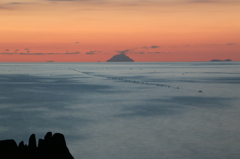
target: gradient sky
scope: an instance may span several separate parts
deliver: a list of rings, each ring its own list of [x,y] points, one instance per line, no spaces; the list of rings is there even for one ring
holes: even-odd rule
[[[235,61],[240,61],[240,0],[20,0],[0,0],[0,62],[43,62],[47,61],[64,62],[90,62],[105,61],[119,53],[124,53],[136,61],[140,62],[173,61],[208,61],[212,59],[231,59]]]

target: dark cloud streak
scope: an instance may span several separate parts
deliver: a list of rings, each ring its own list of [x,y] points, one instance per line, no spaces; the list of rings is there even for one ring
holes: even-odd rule
[[[44,55],[44,53],[19,53],[19,55]]]
[[[68,53],[32,53],[29,51],[28,51],[25,53],[17,53],[19,50],[18,49],[13,52],[15,53],[11,53],[7,52],[9,53],[2,52],[4,53],[0,53],[2,55],[76,55],[81,53],[79,52],[74,52],[70,53],[72,52]]]
[[[160,46],[154,45],[150,46],[149,47],[147,46],[140,47],[143,49],[151,49],[160,48]]]
[[[209,0],[191,0],[191,2],[196,3],[207,3],[212,2],[210,3],[215,2],[217,1]]]
[[[232,45],[236,45],[236,43],[227,43],[227,45],[234,46]]]
[[[87,1],[85,0],[47,0],[50,1]]]
[[[2,52],[4,53],[0,53],[0,55],[13,55],[18,53],[8,53]]]
[[[153,46],[149,47],[154,49],[155,48],[159,48],[161,46]]]
[[[80,54],[80,52],[71,52],[73,53],[69,52],[71,53],[64,53],[68,55],[69,54]]]
[[[6,3],[4,4],[13,5],[20,5],[31,4],[35,4],[37,3],[29,2],[8,2],[10,3]]]
[[[98,51],[94,50],[96,51],[91,51],[84,53],[88,55],[98,54],[102,52],[103,51]]]
[[[128,53],[130,50],[131,49],[127,49],[122,51],[117,51],[117,53],[124,54]]]

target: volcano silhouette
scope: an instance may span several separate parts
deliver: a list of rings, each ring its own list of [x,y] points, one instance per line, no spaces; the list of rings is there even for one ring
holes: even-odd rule
[[[110,59],[105,62],[133,62],[135,61],[126,55],[122,53],[114,56]]]

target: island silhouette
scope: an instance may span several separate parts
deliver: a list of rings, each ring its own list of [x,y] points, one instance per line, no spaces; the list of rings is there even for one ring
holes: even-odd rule
[[[212,59],[211,62],[215,62],[224,61],[233,61],[230,59],[222,60],[216,59]]]
[[[123,53],[121,53],[119,54],[114,56],[110,59],[105,62],[133,62],[135,61]]]
[[[0,143],[0,158],[3,159],[74,159],[72,155],[70,153],[68,148],[67,148],[65,139],[63,134],[59,133],[54,133],[56,134],[52,135],[52,132],[48,132],[45,136],[44,139],[39,139],[38,145],[38,147],[36,142],[35,133],[30,136],[28,145],[27,145],[23,143],[25,142],[21,141],[18,146],[15,141],[15,140],[11,139],[7,140],[1,140]]]

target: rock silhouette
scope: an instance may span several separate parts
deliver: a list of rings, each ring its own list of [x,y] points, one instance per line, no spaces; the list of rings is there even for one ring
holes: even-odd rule
[[[119,54],[114,56],[110,59],[105,62],[134,62],[134,60],[133,60],[129,57],[123,53]]]
[[[228,61],[233,61],[231,59],[221,60],[217,59],[213,59],[212,61],[211,59],[211,62],[215,62]]]
[[[67,147],[65,139],[63,134],[59,133],[55,133],[53,136],[51,132],[49,132],[45,135],[44,139],[39,139],[38,146],[37,146],[35,134],[33,134],[30,136],[28,145],[25,145],[23,141],[21,141],[18,146],[15,141],[11,139],[12,140],[4,140],[0,141],[0,158],[3,159],[74,159],[72,155],[70,153],[68,148]]]

